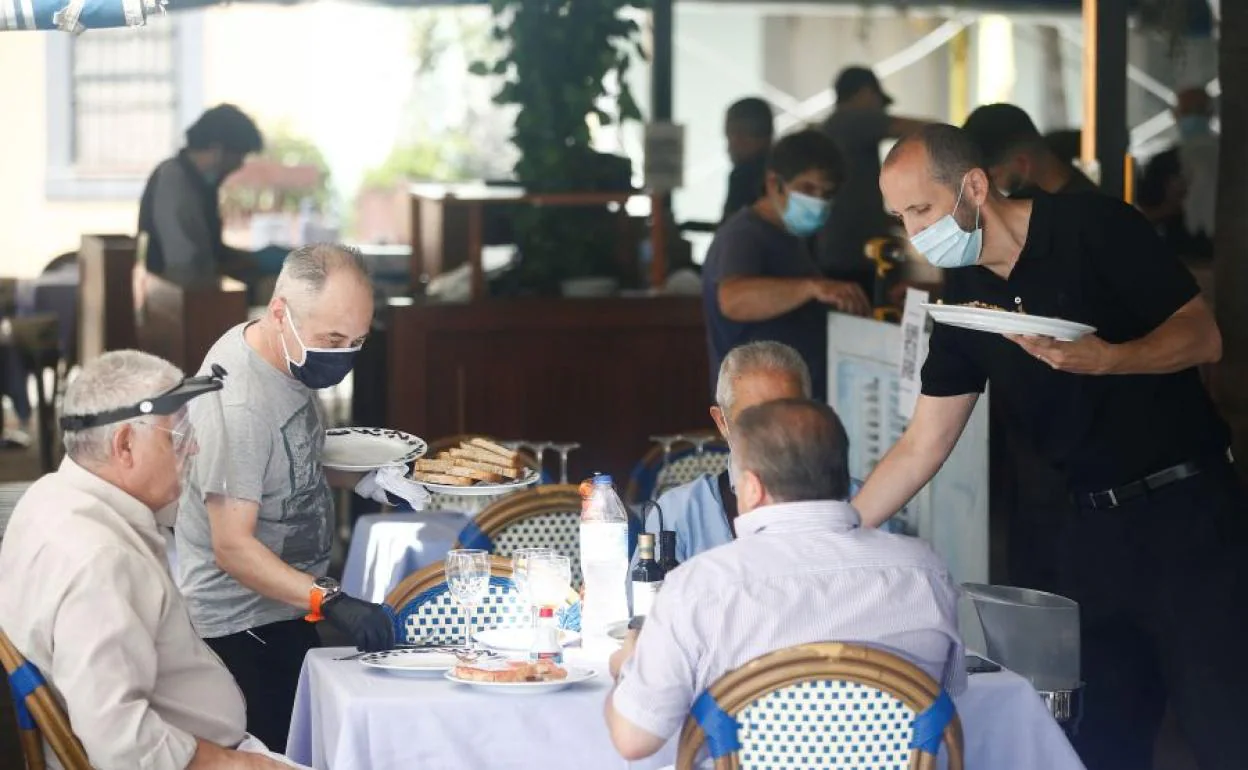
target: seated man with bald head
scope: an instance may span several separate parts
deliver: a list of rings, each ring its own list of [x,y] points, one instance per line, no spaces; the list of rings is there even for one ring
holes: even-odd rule
[[[610,661],[616,685],[606,702],[606,719],[613,742],[622,757],[634,761],[654,754],[677,732],[697,697],[721,676],[764,654],[797,645],[827,641],[853,642],[881,648],[911,660],[955,695],[965,688],[966,676],[957,619],[958,590],[941,559],[922,541],[861,526],[859,515],[849,503],[848,442],[844,426],[830,407],[810,400],[789,398],[764,403],[742,411],[732,428],[733,463],[741,514],[736,523],[738,540],[701,554],[667,576],[639,635],[629,639]]]
[[[710,407],[710,413],[721,435],[732,445],[732,427],[740,413],[751,406],[780,398],[811,397],[811,379],[807,366],[795,349],[778,342],[765,341],[745,344],[730,350],[720,367],[716,390],[716,403]],[[647,531],[673,530],[676,534],[677,560],[683,562],[705,550],[734,540],[738,508],[731,468],[718,475],[703,474],[692,481],[666,491],[659,498],[646,523]]]

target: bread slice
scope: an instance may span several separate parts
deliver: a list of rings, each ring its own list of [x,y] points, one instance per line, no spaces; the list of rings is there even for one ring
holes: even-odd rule
[[[430,483],[458,486],[470,486],[474,483],[473,479],[461,476],[455,475],[416,471],[411,475],[416,481]]]
[[[463,477],[485,482],[496,483],[504,481],[505,477],[498,473],[480,470],[475,468],[457,466],[450,469],[449,474],[456,476]]]
[[[500,455],[473,446],[463,446],[447,450],[447,454],[455,458],[460,458],[509,467],[519,468],[523,467],[523,460],[518,457],[510,460]]]
[[[506,467],[493,463],[489,463],[461,458],[451,458],[452,467],[457,467],[468,468],[500,475],[508,479],[518,479],[525,473],[522,469],[511,467]]]
[[[414,461],[414,470],[439,473],[449,473],[455,465],[455,458],[441,459],[429,459],[421,458]]]
[[[478,448],[498,455],[505,459],[514,463],[521,460],[520,453],[483,438],[472,438],[464,446]]]

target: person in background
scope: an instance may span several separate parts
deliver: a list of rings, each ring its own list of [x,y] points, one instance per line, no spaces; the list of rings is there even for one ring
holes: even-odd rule
[[[761,98],[752,97],[739,100],[730,106],[725,117],[725,133],[729,156],[732,164],[727,195],[724,206],[722,220],[727,220],[732,214],[755,203],[764,192],[767,156],[774,137],[773,113],[769,104]]]
[[[827,306],[862,316],[870,312],[870,304],[858,284],[823,278],[810,255],[805,241],[822,227],[832,205],[832,199],[843,178],[842,160],[832,140],[817,131],[807,130],[788,135],[777,142],[768,155],[765,194],[752,205],[731,216],[716,233],[703,266],[702,287],[712,374],[717,373],[728,351],[747,342],[763,340],[779,341],[798,351],[811,373],[814,398],[827,399]],[[710,382],[712,395],[717,382]]]
[[[1045,141],[1054,154],[1062,161],[1074,166],[1081,157],[1082,132],[1078,129],[1060,129],[1051,131],[1044,136]]]
[[[874,72],[867,67],[851,66],[841,71],[833,82],[837,104],[820,129],[834,140],[844,161],[845,176],[838,199],[816,241],[817,262],[824,274],[834,278],[856,281],[870,297],[875,279],[875,268],[863,251],[869,240],[893,234],[896,224],[886,216],[878,187],[880,168],[881,142],[908,134],[924,124],[922,120],[891,115],[886,111],[894,101],[883,89]]]
[[[696,698],[723,675],[764,654],[806,643],[837,641],[879,646],[911,660],[955,696],[966,688],[964,652],[957,621],[958,588],[941,559],[921,540],[862,527],[858,513],[849,503],[848,440],[842,423],[830,407],[807,399],[781,399],[744,409],[734,427],[732,456],[740,510],[735,541],[704,552],[668,575],[638,636],[635,631],[609,661],[616,683],[605,703],[605,717],[614,746],[624,759],[637,760],[653,755],[679,730]]]
[[[221,396],[232,471],[232,489],[228,499],[184,496],[176,534],[181,586],[196,628],[235,676],[248,700],[248,729],[268,745],[286,741],[300,670],[307,651],[320,645],[317,629],[311,622],[325,618],[350,635],[357,647],[368,651],[390,648],[394,639],[393,622],[382,607],[343,594],[336,580],[327,577],[334,529],[334,507],[330,486],[350,489],[360,481],[358,475],[326,470],[320,463],[326,434],[315,391],[339,384],[349,372],[373,320],[373,290],[359,253],[345,245],[321,244],[297,248],[287,258],[263,318],[229,329],[206,354],[204,369],[219,365],[229,373]],[[226,435],[200,435],[199,446],[211,449],[227,439]]]
[[[799,354],[789,346],[777,342],[762,341],[749,343],[732,349],[724,359],[719,369],[714,406],[710,406],[710,413],[722,437],[731,444],[734,423],[742,411],[758,404],[785,398],[811,398],[811,377],[806,365]],[[735,523],[739,513],[731,468],[716,476],[703,474],[687,483],[668,490],[658,498],[658,508],[647,517],[646,530],[656,533],[665,528],[677,534],[677,561],[684,562],[703,551],[733,540],[736,536]]]
[[[1138,187],[1137,205],[1158,229],[1164,241],[1180,256],[1212,257],[1219,149],[1219,138],[1212,128],[1214,109],[1213,100],[1202,87],[1184,89],[1178,95],[1174,114],[1180,139],[1177,144],[1153,157],[1146,165]]]
[[[964,122],[963,129],[978,146],[992,182],[1003,195],[1013,198],[1030,197],[1037,189],[1049,193],[1098,192],[1099,188],[1079,170],[1059,156],[1041,134],[1025,111],[1013,104],[995,103],[976,108]]]
[[[161,528],[173,526],[186,472],[196,456],[186,402],[216,395],[183,382],[182,373],[169,362],[135,350],[110,351],[86,364],[65,391],[63,410],[71,425],[62,434],[66,455],[58,470],[35,482],[16,506],[0,546],[0,627],[18,649],[45,677],[94,768],[101,770],[260,770],[286,766],[264,754],[234,750],[241,746],[263,750],[245,735],[246,703],[230,672],[196,634],[169,570]],[[168,405],[143,410],[162,400]]]
[[[901,219],[915,249],[934,265],[965,277],[945,290],[946,304],[974,302],[1087,324],[1095,331],[1070,342],[1043,336],[1000,335],[935,324],[921,375],[922,391],[907,429],[866,480],[854,503],[866,526],[876,526],[894,514],[932,478],[951,454],[985,388],[1004,406],[1017,435],[1064,475],[1076,509],[1063,520],[1058,571],[1062,594],[1079,603],[1083,693],[1079,729],[1072,741],[1089,770],[1148,769],[1167,702],[1171,704],[1202,770],[1242,768],[1243,725],[1248,717],[1248,670],[1239,663],[1248,626],[1245,516],[1248,500],[1229,451],[1230,431],[1202,384],[1197,367],[1221,358],[1222,335],[1193,278],[1137,210],[1111,195],[1037,195],[1027,200],[1005,199],[989,179],[974,142],[958,127],[934,124],[897,144],[886,159],[880,184],[889,208]]]
[[[223,242],[219,195],[220,186],[228,176],[241,167],[247,154],[259,152],[263,146],[262,137],[254,122],[234,105],[222,104],[206,111],[186,132],[186,145],[176,156],[161,163],[149,176],[140,201],[138,231],[147,234],[146,271],[187,288],[211,286],[224,274],[246,282],[253,280],[257,262],[255,254],[226,246]]]

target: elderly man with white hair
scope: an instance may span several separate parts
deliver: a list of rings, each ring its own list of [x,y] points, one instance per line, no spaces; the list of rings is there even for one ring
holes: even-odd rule
[[[306,652],[320,644],[313,622],[324,618],[351,635],[357,647],[366,650],[386,649],[394,644],[393,622],[383,607],[342,594],[336,581],[327,577],[335,512],[329,486],[352,488],[359,477],[326,470],[320,465],[325,433],[315,390],[334,386],[345,378],[369,330],[373,315],[373,290],[359,253],[343,245],[319,244],[299,248],[287,255],[265,316],[227,331],[209,350],[201,372],[220,365],[230,372],[221,395],[226,435],[199,435],[200,446],[212,449],[227,441],[231,484],[228,497],[205,501],[185,496],[176,533],[181,585],[197,630],[231,670],[248,700],[248,730],[269,745],[286,741],[300,671]]]
[[[161,528],[171,526],[185,478],[197,450],[188,413],[190,399],[209,400],[220,387],[221,374],[188,380],[170,363],[138,351],[109,352],[85,366],[66,392],[62,422],[67,456],[57,470],[34,483],[15,508],[0,549],[0,626],[23,656],[40,671],[64,709],[93,766],[99,770],[277,768],[285,765],[270,756],[234,750],[246,741],[244,699],[228,670],[196,634],[168,568]],[[195,488],[205,495],[221,488],[210,476],[218,467],[199,468]]]
[[[738,415],[747,408],[776,399],[811,397],[811,376],[804,360],[792,347],[775,341],[760,341],[737,346],[726,355],[720,367],[716,388],[716,403],[710,407],[710,413],[720,433],[732,445],[732,428]],[[647,519],[647,530],[654,533],[666,528],[676,532],[678,561],[684,562],[703,551],[735,539],[735,520],[738,514],[734,481],[729,470],[718,475],[704,474],[661,495]]]

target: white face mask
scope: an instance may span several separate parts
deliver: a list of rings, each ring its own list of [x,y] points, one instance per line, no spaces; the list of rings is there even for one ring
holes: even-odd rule
[[[913,246],[931,265],[941,268],[954,268],[970,266],[978,262],[982,248],[982,230],[979,226],[979,213],[977,209],[975,226],[972,232],[965,232],[957,222],[954,215],[960,203],[965,185],[964,177],[953,212],[944,216],[919,232],[910,239]]]

